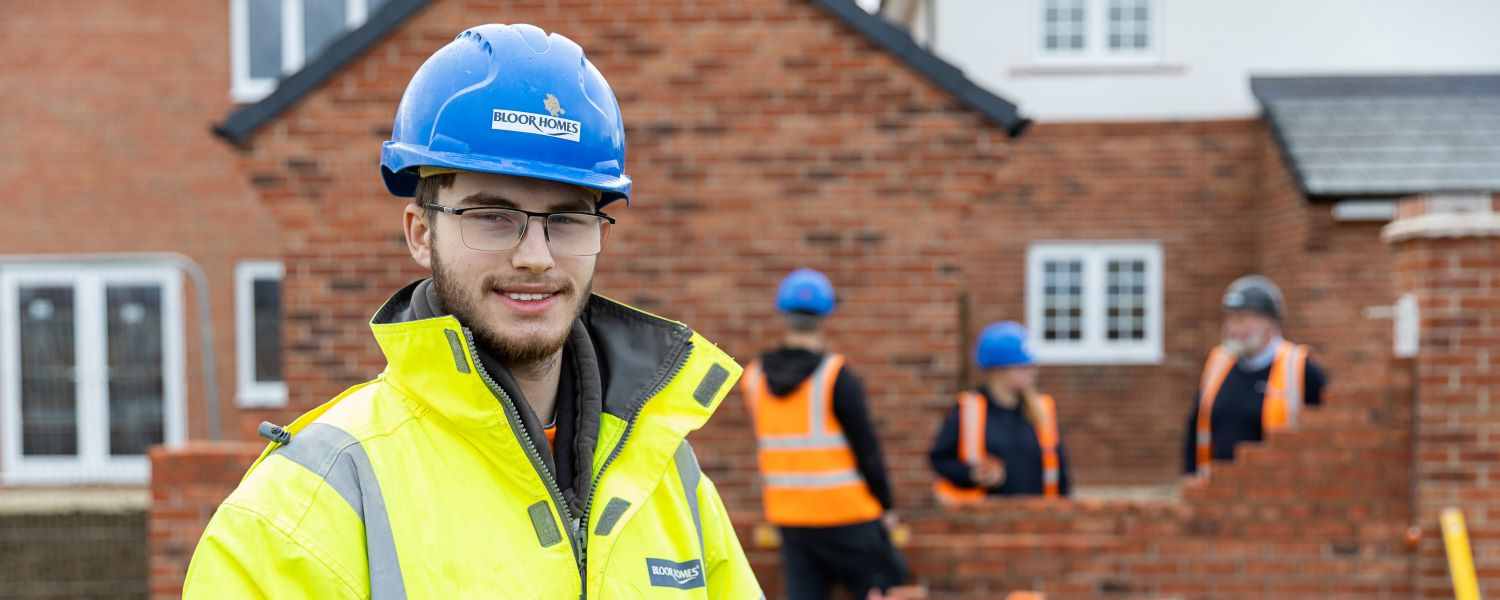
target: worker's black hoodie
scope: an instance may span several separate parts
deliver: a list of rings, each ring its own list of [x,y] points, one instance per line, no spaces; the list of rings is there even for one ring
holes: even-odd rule
[[[893,500],[876,431],[870,418],[862,382],[847,364],[841,370],[834,384],[833,410],[855,457],[858,469],[871,493],[886,510],[892,509]],[[761,355],[761,364],[771,393],[777,396],[787,396],[812,375],[823,360],[824,355],[803,349],[783,347]]]

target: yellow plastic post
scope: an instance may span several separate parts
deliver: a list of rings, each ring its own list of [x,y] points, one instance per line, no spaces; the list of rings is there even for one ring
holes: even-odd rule
[[[756,548],[771,549],[779,548],[781,541],[779,531],[773,526],[767,523],[759,523],[754,526],[752,535]]]
[[[1479,592],[1471,548],[1462,512],[1454,507],[1442,511],[1440,519],[1456,600],[1480,600],[1481,596]]]

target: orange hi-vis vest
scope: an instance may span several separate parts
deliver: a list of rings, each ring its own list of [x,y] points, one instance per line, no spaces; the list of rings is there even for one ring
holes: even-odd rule
[[[985,444],[988,403],[983,395],[974,391],[965,391],[959,395],[958,401],[960,410],[958,452],[960,460],[974,467],[995,459],[987,454]],[[1035,398],[1038,423],[1033,424],[1042,453],[1044,484],[1044,496],[1048,498],[1060,497],[1060,458],[1058,450],[1059,438],[1054,399],[1048,395],[1041,395]],[[986,495],[986,490],[980,487],[968,488],[959,487],[939,477],[934,485],[934,491],[941,504],[952,507],[982,501]]]
[[[1281,430],[1296,426],[1303,406],[1304,376],[1308,353],[1307,347],[1282,340],[1277,347],[1265,393],[1262,411],[1262,427],[1265,432]],[[1198,475],[1208,475],[1212,462],[1212,433],[1211,420],[1215,399],[1230,370],[1238,361],[1231,352],[1220,346],[1213,349],[1204,368],[1200,385],[1199,409],[1196,424],[1196,465]]]
[[[845,359],[841,355],[831,354],[825,357],[814,373],[787,396],[777,397],[771,393],[760,361],[751,364],[742,380],[743,391],[753,418],[759,447],[758,458],[763,480],[763,501],[766,520],[779,526],[828,527],[867,522],[881,518],[884,510],[868,489],[833,410],[833,389]]]

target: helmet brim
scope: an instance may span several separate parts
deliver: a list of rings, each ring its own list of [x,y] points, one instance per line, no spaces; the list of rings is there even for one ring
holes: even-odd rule
[[[535,161],[507,159],[477,159],[472,156],[432,150],[424,147],[387,141],[382,146],[381,174],[389,192],[398,197],[414,197],[419,179],[418,167],[440,167],[472,172],[508,175],[558,182],[601,191],[600,208],[617,200],[625,200],[628,206],[632,182],[628,176],[604,174],[594,171]]]

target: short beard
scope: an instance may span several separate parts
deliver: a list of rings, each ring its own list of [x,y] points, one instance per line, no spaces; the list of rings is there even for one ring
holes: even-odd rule
[[[1230,339],[1223,340],[1222,344],[1227,350],[1238,358],[1245,359],[1251,358],[1260,352],[1269,341],[1269,336],[1256,336],[1255,338],[1246,340]]]
[[[510,369],[513,373],[531,370],[544,366],[558,358],[571,333],[571,323],[556,338],[540,339],[510,340],[480,317],[476,299],[467,296],[458,278],[447,271],[434,243],[432,249],[433,284],[443,308],[456,318],[471,331],[477,343]],[[592,276],[578,297],[573,317],[573,322],[582,314],[592,293]],[[486,279],[480,289],[486,293],[496,286]]]

